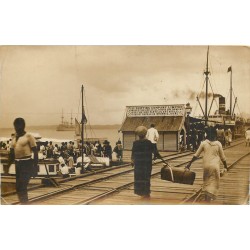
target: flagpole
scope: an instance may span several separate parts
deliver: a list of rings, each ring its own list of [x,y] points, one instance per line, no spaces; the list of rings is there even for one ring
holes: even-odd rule
[[[210,72],[208,70],[208,59],[209,51],[209,47],[208,45],[207,55],[206,70],[204,73],[206,77],[205,76],[206,85],[206,89],[205,104],[205,125],[207,125],[208,115],[207,107],[208,105],[208,82],[209,78],[208,76]]]
[[[84,145],[84,116],[83,118],[84,112],[83,92],[84,88],[82,84],[82,90],[81,88],[82,96],[82,122],[81,120],[82,126],[81,136],[82,144],[82,148],[81,152],[82,160],[82,171],[84,168],[84,164],[83,166],[84,162],[84,155],[83,151],[84,147],[83,149]]]

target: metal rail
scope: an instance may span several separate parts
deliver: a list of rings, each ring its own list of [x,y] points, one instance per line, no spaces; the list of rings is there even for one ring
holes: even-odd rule
[[[126,184],[115,189],[110,190],[107,192],[100,195],[98,195],[89,199],[86,201],[82,201],[75,203],[77,204],[86,205],[96,201],[100,199],[102,199],[108,196],[117,192],[121,191],[121,190],[133,185],[135,183],[133,182]],[[250,154],[250,152],[245,155],[241,157],[229,166],[228,169],[232,167],[242,159],[248,155]],[[190,199],[194,197],[195,196],[200,195],[202,188],[199,189],[199,190],[192,195],[191,195]],[[229,146],[226,148],[224,149],[228,149],[239,145],[243,143],[244,142],[240,142],[235,145]],[[175,167],[179,167],[183,165],[188,163],[190,161],[186,161],[186,162],[181,163],[174,166]],[[181,204],[186,203],[190,200],[188,198],[183,201],[185,202],[181,202]],[[160,174],[160,172],[157,172],[151,175],[152,176],[156,176]],[[190,153],[193,154],[193,153],[194,152]],[[158,161],[157,165],[159,163]]]
[[[131,169],[127,170],[107,176],[103,177],[100,177],[94,180],[89,181],[84,183],[77,184],[64,189],[58,190],[29,199],[29,203],[40,201],[42,200],[51,198],[53,196],[62,194],[66,192],[72,191],[72,190],[81,188],[82,187],[86,187],[89,185],[108,180],[108,179],[123,175],[134,171],[132,167]],[[168,160],[172,160],[177,159],[188,156],[194,152],[190,152],[186,153],[186,152],[182,154],[172,154],[176,156],[172,157],[167,156],[163,158],[168,158]],[[112,193],[117,192],[127,187],[131,186],[135,182],[131,182],[131,183],[126,184],[116,189],[115,189],[111,192],[108,194]],[[103,171],[97,172],[99,174],[105,172],[109,172],[113,170],[117,170],[119,168],[114,168],[110,169],[104,169]],[[127,167],[131,165],[129,163],[121,166],[119,167],[122,168]],[[182,165],[188,162],[189,161],[176,165],[177,167]],[[152,174],[152,176],[159,175],[160,172],[156,172],[158,173]],[[81,177],[89,176],[92,175],[90,176],[94,175],[90,173],[90,174],[84,176],[82,175]],[[69,182],[73,179],[72,178],[68,178],[67,182]],[[11,204],[19,204],[19,202],[15,202]],[[154,164],[156,165],[160,163],[161,163],[161,161]],[[63,183],[66,181],[62,181],[58,183]],[[78,178],[73,178],[76,179]]]
[[[79,178],[91,176],[95,174],[99,174],[105,172],[109,172],[115,169],[123,168],[131,165],[129,164],[131,163],[124,163],[124,164],[103,169],[97,170],[94,172],[90,172],[75,176],[59,180],[56,181],[59,183],[59,184],[72,181]],[[168,160],[170,160],[178,158],[180,155],[183,156],[191,154],[190,152],[181,152],[183,153],[177,152],[179,153],[174,153],[167,156],[162,157],[165,158]],[[39,184],[32,187],[29,187],[28,190],[29,191],[41,188],[47,186],[44,184]],[[10,195],[16,194],[16,191],[11,191],[3,194],[2,193],[2,197],[6,197]],[[19,202],[15,203],[18,204],[18,203]]]
[[[43,201],[64,193],[76,190],[80,188],[85,188],[89,185],[107,180],[111,178],[114,178],[118,176],[126,174],[135,170],[131,169],[127,170],[104,177],[101,177],[91,181],[79,184],[73,185],[68,187],[60,190],[56,190],[52,192],[41,195],[30,199],[29,202],[31,204],[38,201]],[[134,182],[130,182],[115,188],[111,188],[103,193],[92,197],[88,199],[80,200],[74,204],[89,204],[93,202],[104,198],[118,192],[131,186],[135,183]],[[162,157],[168,160],[172,160],[181,158],[194,153],[192,152],[186,152],[182,153],[178,153],[172,154],[168,156]],[[101,173],[119,169],[120,168],[128,167],[131,164],[127,163],[113,168],[105,169],[95,172],[99,174]],[[201,192],[201,188],[195,192],[195,193],[188,197],[182,202],[179,204],[185,203],[196,198]],[[69,182],[80,177],[91,176],[95,174],[90,173],[88,174],[82,175],[78,177],[69,178],[60,182],[61,183]],[[249,153],[243,156],[228,167],[230,168],[243,158],[246,157]],[[244,142],[240,142],[230,146],[229,146],[224,150],[237,146]],[[175,165],[175,167],[179,167],[189,162],[190,161],[186,161],[179,164]],[[160,170],[152,175],[152,177],[160,174]],[[162,162],[161,160],[154,165],[157,165]],[[19,204],[19,202],[15,202],[14,204]],[[43,186],[45,185],[40,185]]]
[[[202,192],[202,187],[190,196],[185,199],[185,200],[180,203],[181,204],[189,203],[191,202],[193,204],[197,201],[200,196]],[[231,164],[231,165],[228,166],[228,171],[233,168],[236,164],[244,158],[248,156],[249,154],[250,156],[250,152],[246,153],[246,154],[242,156]]]

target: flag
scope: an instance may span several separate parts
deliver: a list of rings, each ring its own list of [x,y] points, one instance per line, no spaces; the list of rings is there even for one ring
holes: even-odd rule
[[[85,114],[84,107],[83,108],[82,119],[81,124],[86,124],[87,123],[87,119]]]
[[[231,72],[232,71],[232,67],[231,66],[229,67],[227,72]]]
[[[81,122],[82,124],[86,124],[87,123],[87,119],[84,113],[82,115],[82,121]]]
[[[75,135],[77,136],[81,135],[81,126],[77,119],[75,117]]]

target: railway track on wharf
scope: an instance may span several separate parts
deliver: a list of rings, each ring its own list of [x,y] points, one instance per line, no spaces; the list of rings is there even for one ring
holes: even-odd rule
[[[198,160],[192,164],[192,170],[196,172],[196,179],[193,185],[188,185],[169,182],[160,179],[160,172],[156,172],[152,174],[151,183],[151,198],[148,200],[142,199],[133,194],[133,186],[127,189],[108,197],[97,197],[97,199],[93,199],[83,204],[149,204],[153,205],[172,204],[195,204],[194,200],[201,192],[201,188],[203,181],[202,174],[203,176],[202,160]],[[225,152],[227,159],[229,168],[229,172],[222,177],[222,182],[226,179],[229,174],[234,181],[235,184],[233,189],[236,190],[234,196],[235,199],[244,201],[248,197],[249,183],[249,168],[250,148],[243,147],[243,142],[241,141],[229,147],[225,148]],[[246,204],[244,203],[233,203],[226,198],[230,197],[230,190],[224,190],[224,194],[219,196],[220,199],[212,204],[221,204],[223,196],[224,198],[223,204]],[[180,159],[176,159],[172,161],[169,161],[170,165],[178,167],[184,167],[191,157],[187,157]],[[240,184],[241,178],[234,179],[234,172],[241,176],[244,175],[244,184]],[[242,167],[243,160],[246,165]],[[240,171],[244,167],[245,172]],[[229,194],[225,197],[225,192]]]
[[[98,204],[110,204],[115,205],[124,204],[183,204],[192,202],[192,199],[195,199],[195,195],[199,194],[202,183],[202,169],[201,164],[197,164],[193,163],[192,170],[196,172],[196,179],[193,185],[187,185],[168,182],[160,179],[160,171],[163,165],[161,161],[159,161],[153,166],[151,182],[151,199],[149,200],[142,199],[138,196],[134,194],[133,185],[134,177],[133,170],[129,164],[92,175],[84,176],[61,182],[59,188],[51,187],[45,187],[29,191],[30,204],[44,205],[49,204],[55,205]],[[191,158],[193,153],[192,151],[187,153],[179,154],[172,156],[164,157],[172,166],[184,167]],[[243,149],[237,149],[242,147],[242,142],[238,142],[230,147],[226,148],[225,152],[226,156],[233,155],[232,152],[243,152]],[[5,197],[7,204],[18,204],[17,199],[15,201],[14,195]]]
[[[243,147],[242,146],[232,151],[230,151],[226,154],[228,165],[228,172],[224,173],[220,180],[220,186],[218,196],[215,200],[210,202],[210,204],[215,205],[245,205],[249,204],[249,197],[250,191],[249,193],[250,177],[249,173],[250,171],[250,148]],[[200,188],[192,195],[184,200],[181,204],[205,204],[203,195],[202,194],[202,188]]]
[[[102,182],[108,179],[131,172],[133,172],[130,163],[125,163],[118,166],[110,167],[105,168],[100,170],[88,172],[84,174],[75,176],[69,178],[61,179],[56,179],[60,187],[52,187],[54,186],[49,187],[42,184],[38,184],[28,188],[29,197],[30,205],[40,201],[50,199],[54,197],[63,193],[70,192],[84,186],[86,186],[96,182]],[[13,204],[11,205],[19,204],[16,192],[13,191],[2,194],[2,204]],[[184,152],[182,153],[174,153],[163,156],[164,159],[169,160],[174,159],[188,155],[193,154],[190,152]],[[12,183],[14,180],[12,176]]]

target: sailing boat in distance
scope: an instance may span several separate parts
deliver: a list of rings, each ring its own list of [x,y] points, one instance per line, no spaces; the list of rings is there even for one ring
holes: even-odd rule
[[[62,109],[62,113],[61,120],[62,118],[61,122],[62,123],[58,125],[56,129],[56,131],[74,131],[75,129],[75,125],[73,125],[72,120],[73,120],[72,116],[72,112],[71,115],[71,121],[70,123],[66,121],[64,121],[64,118],[63,111]]]

